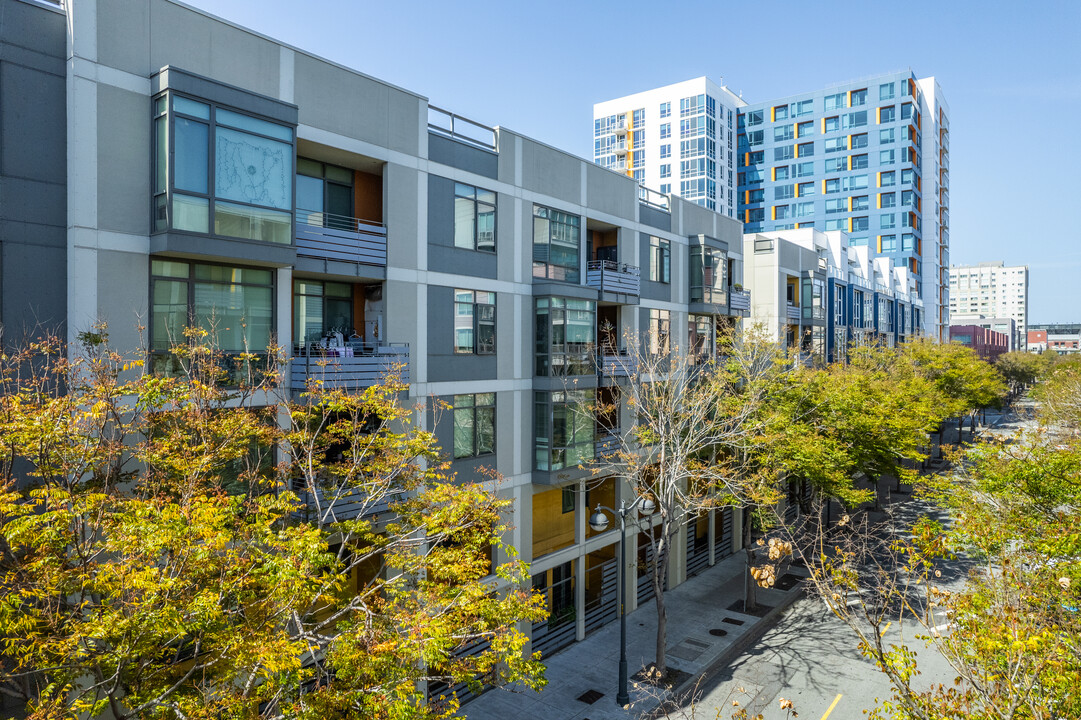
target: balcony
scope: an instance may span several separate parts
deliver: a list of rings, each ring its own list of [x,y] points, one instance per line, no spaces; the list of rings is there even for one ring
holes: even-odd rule
[[[384,495],[375,500],[369,495],[357,489],[344,489],[340,492],[320,489],[313,493],[301,484],[300,488],[294,485],[301,506],[296,513],[301,517],[310,521],[320,517],[326,522],[340,522],[362,517],[370,517],[388,512],[390,500]]]
[[[400,372],[402,382],[409,382],[410,349],[408,345],[388,345],[354,342],[341,347],[323,348],[315,344],[297,348],[290,364],[290,389],[304,391],[309,380],[321,382],[324,388],[351,391],[362,390],[377,384],[389,373]]]
[[[640,295],[640,269],[635,266],[608,260],[595,260],[588,263],[586,278],[588,286],[598,290],[603,293],[615,293],[637,297]]]
[[[297,255],[324,260],[330,260],[385,267],[387,263],[387,230],[384,224],[329,213],[298,210],[296,225]]]
[[[730,289],[729,296],[729,308],[734,313],[749,314],[750,310],[750,292],[746,290],[742,290]]]
[[[607,458],[619,452],[621,448],[621,440],[619,428],[613,428],[597,433],[595,441],[595,458],[599,460]]]
[[[800,307],[789,302],[786,307],[786,317],[789,322],[795,323],[799,323],[801,316]]]
[[[636,372],[637,366],[635,357],[624,348],[607,347],[602,350],[598,358],[597,367],[598,375],[605,378],[627,378]]]

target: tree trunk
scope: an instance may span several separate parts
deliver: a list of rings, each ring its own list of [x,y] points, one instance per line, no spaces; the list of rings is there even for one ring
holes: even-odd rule
[[[652,583],[655,595],[655,601],[657,612],[656,656],[655,664],[656,680],[659,682],[664,680],[667,674],[666,646],[667,628],[667,619],[664,595],[663,591],[664,581],[667,575],[670,556],[666,522],[662,522],[661,538],[657,545],[657,553],[654,564],[654,571],[652,577]]]
[[[754,555],[752,549],[752,527],[751,518],[752,506],[748,504],[743,507],[742,529],[743,545],[745,555],[744,612],[755,609],[757,605],[757,595],[756,591],[757,585],[751,575],[751,569],[753,565]]]

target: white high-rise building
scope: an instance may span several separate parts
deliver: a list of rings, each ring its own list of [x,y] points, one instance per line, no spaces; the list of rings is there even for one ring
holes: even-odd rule
[[[915,80],[920,89],[921,108],[920,112],[922,140],[922,185],[922,234],[921,261],[922,293],[928,332],[944,342],[949,339],[951,299],[949,276],[949,118],[950,110],[942,89],[934,76]]]
[[[1015,337],[1012,347],[1025,347],[1027,335],[1028,299],[1028,266],[1005,267],[1003,262],[991,262],[974,265],[949,267],[949,307],[951,315],[1011,318],[1015,323]]]
[[[738,202],[736,194],[736,151],[735,142],[737,109],[746,104],[725,86],[717,84],[705,77],[690,80],[599,103],[594,105],[595,141],[594,161],[604,167],[625,173],[647,187],[668,194],[674,194],[730,217],[736,217]]]

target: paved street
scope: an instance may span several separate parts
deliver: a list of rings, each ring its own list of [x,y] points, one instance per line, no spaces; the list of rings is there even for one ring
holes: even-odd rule
[[[697,720],[730,717],[735,699],[755,714],[762,713],[766,720],[778,720],[787,716],[779,706],[779,698],[791,699],[802,720],[832,720],[857,720],[881,698],[889,697],[889,685],[885,677],[857,652],[853,633],[813,598],[805,598],[792,607],[775,627],[725,670],[705,678],[699,689],[699,697],[693,708],[687,708],[673,717],[693,717]],[[921,628],[911,622],[891,622],[883,637],[889,642],[899,642],[903,639],[918,652],[924,674],[921,682],[950,682],[953,676],[944,660],[913,637]]]

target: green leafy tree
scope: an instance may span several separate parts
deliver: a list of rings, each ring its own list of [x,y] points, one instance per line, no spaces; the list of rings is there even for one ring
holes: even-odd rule
[[[857,633],[860,649],[891,680],[892,696],[873,712],[873,717],[929,720],[974,718],[1047,720],[1081,716],[1081,471],[1081,446],[1069,417],[1045,405],[1041,414],[1057,423],[1054,433],[1045,428],[1021,431],[1006,441],[989,440],[968,449],[954,472],[924,479],[926,496],[949,513],[948,523],[925,515],[913,523],[881,526],[830,538],[815,563],[814,581],[825,603]],[[905,642],[889,643],[883,637],[887,624],[901,621],[922,625],[923,633],[916,636],[947,660],[955,675],[952,682],[928,684],[920,678],[921,664],[915,647]],[[948,577],[961,558],[973,567],[963,581]],[[1046,398],[1056,392],[1071,392],[1069,383],[1042,389]]]
[[[961,418],[958,424],[958,444],[960,444],[963,418],[970,417],[974,431],[977,413],[983,409],[1001,406],[1006,394],[1006,387],[1002,376],[988,363],[980,359],[973,350],[957,343],[939,344],[925,338],[906,343],[901,349],[923,376],[934,384],[938,390],[943,416]]]
[[[483,486],[449,478],[431,436],[411,424],[413,410],[400,404],[402,385],[394,379],[355,395],[311,385],[299,401],[285,400],[277,388],[276,358],[252,354],[224,360],[208,343],[206,333],[194,329],[175,351],[175,377],[154,376],[111,350],[101,328],[70,359],[58,341],[43,342],[1,359],[0,436],[4,437],[0,516],[0,691],[25,703],[30,717],[199,718],[424,718],[449,716],[457,709],[454,695],[428,702],[426,682],[543,685],[542,666],[522,652],[526,639],[516,624],[541,618],[544,610],[529,588],[527,568],[513,560],[493,568],[490,549],[501,542],[507,506]]]

